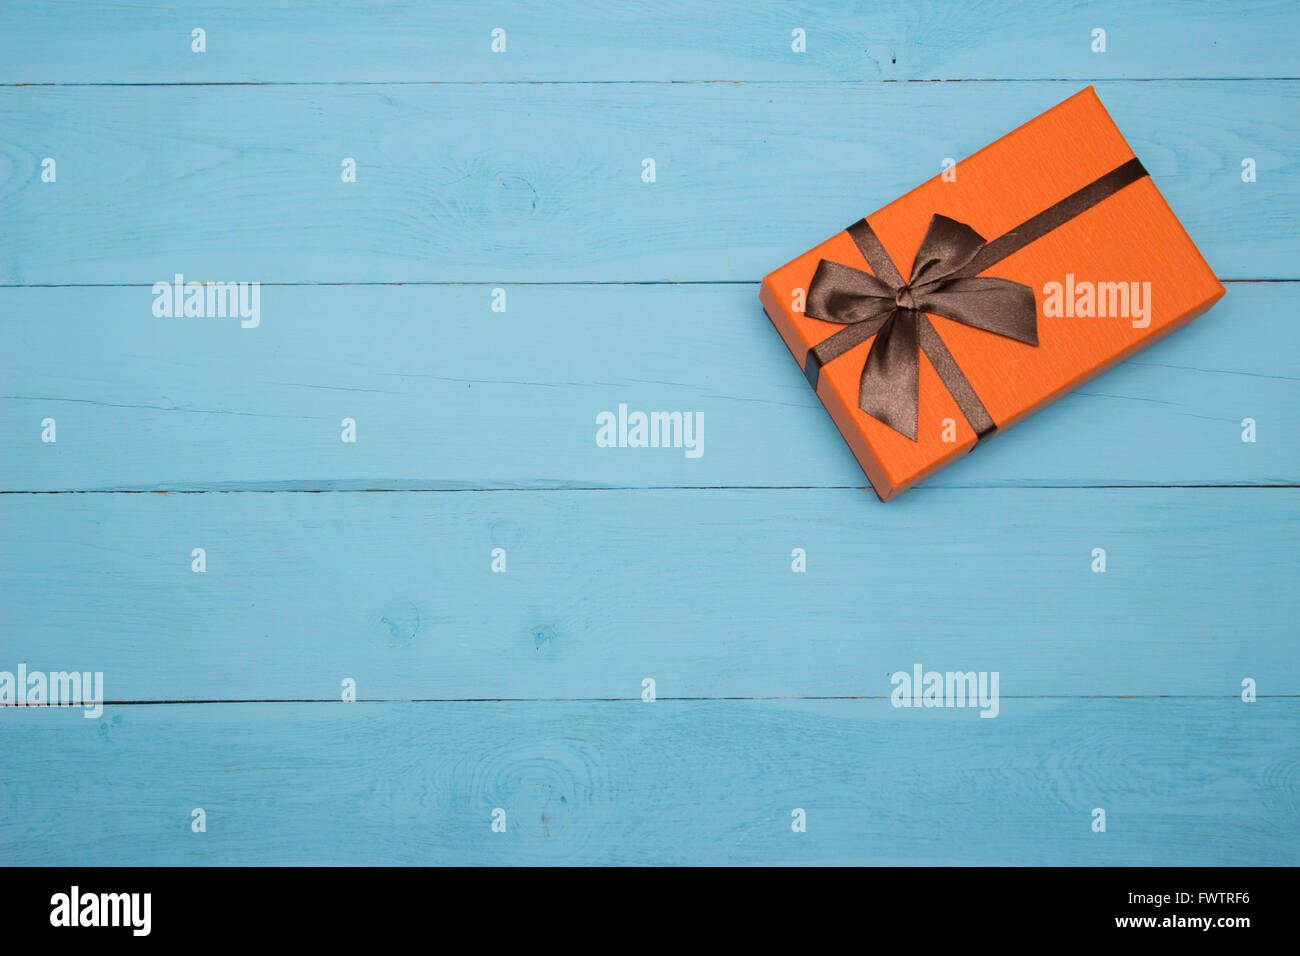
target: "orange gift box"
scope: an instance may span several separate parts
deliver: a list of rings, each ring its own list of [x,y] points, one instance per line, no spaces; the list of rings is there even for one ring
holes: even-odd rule
[[[760,297],[766,312],[809,379],[882,501],[890,499],[1050,402],[1206,311],[1225,291],[1089,87],[770,274],[763,279]]]

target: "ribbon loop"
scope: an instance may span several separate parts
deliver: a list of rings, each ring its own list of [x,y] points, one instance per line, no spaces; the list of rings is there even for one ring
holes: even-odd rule
[[[915,286],[919,285],[938,284],[969,263],[986,244],[986,240],[977,232],[967,225],[951,218],[936,214],[932,218],[915,257],[909,284]]]

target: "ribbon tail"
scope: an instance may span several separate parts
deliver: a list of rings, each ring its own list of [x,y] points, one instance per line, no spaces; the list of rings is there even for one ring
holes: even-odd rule
[[[827,363],[859,345],[875,334],[889,317],[885,316],[877,320],[869,320],[848,325],[835,334],[809,349],[806,355],[804,366],[805,376],[815,392],[818,386],[821,368]]]
[[[914,441],[917,436],[919,355],[917,328],[919,313],[899,309],[881,328],[875,337],[864,364],[860,381],[859,406],[866,413]]]

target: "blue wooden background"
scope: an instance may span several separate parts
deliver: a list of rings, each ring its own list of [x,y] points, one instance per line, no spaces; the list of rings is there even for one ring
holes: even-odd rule
[[[64,708],[0,708],[0,861],[8,863],[802,863],[1293,864],[1300,861],[1300,427],[1299,7],[1284,2],[761,4],[644,3],[74,4],[9,0],[0,19],[0,670],[103,670],[109,704],[97,720]],[[757,302],[761,275],[1091,82],[1229,291],[1212,312],[888,505],[879,503]],[[1001,714],[892,708],[890,674],[914,666],[1001,673]],[[596,447],[595,414],[618,406],[704,412],[705,454]],[[261,321],[154,318],[151,286],[180,272],[192,281],[261,281]],[[356,419],[357,443],[340,441],[341,419]],[[355,679],[359,701],[340,702],[342,679]],[[807,573],[791,573],[792,549],[807,551]],[[492,549],[506,549],[507,573],[491,572]]]

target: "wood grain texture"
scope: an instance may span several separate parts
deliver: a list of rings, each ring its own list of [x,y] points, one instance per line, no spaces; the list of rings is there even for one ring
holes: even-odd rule
[[[180,272],[194,280],[278,282],[753,281],[939,172],[944,157],[962,158],[1079,90],[1076,81],[995,84],[718,84],[185,87],[11,87],[0,90],[3,277],[4,284],[152,284]],[[1298,278],[1300,178],[1291,173],[1300,82],[1114,82],[1096,84],[1102,101],[1220,278]],[[56,159],[58,182],[41,183],[41,160]],[[357,183],[341,182],[343,158],[357,159]],[[1257,161],[1258,181],[1241,182],[1242,157]],[[641,182],[642,159],[656,159],[657,182]]]
[[[115,5],[11,0],[0,7],[0,83],[421,81],[846,80],[1252,77],[1300,77],[1293,37],[1300,19],[1293,2],[1260,0],[1228,4],[1202,0],[1051,2],[1032,5],[981,2],[845,3],[796,7],[729,0],[705,5],[686,2],[554,2],[538,5],[499,2],[426,3],[396,0],[316,7],[260,0],[176,5],[160,2]],[[490,53],[491,31],[499,26],[508,32],[505,54]],[[207,53],[191,52],[191,29],[207,30]],[[1092,53],[1092,29],[1107,30],[1107,52]],[[806,31],[806,54],[791,52],[793,28]]]
[[[1294,635],[1300,597],[1290,583],[1299,576],[1300,489],[922,490],[886,505],[857,490],[100,495],[7,495],[0,497],[1,666],[103,671],[108,700],[338,699],[344,677],[367,699],[638,698],[643,678],[655,679],[660,697],[888,696],[891,674],[919,663],[941,670],[999,671],[1005,695],[1239,695],[1244,677],[1257,680],[1260,694],[1300,694]],[[1089,570],[1096,546],[1107,551],[1107,572]],[[190,570],[194,547],[206,549],[206,573]],[[506,573],[491,572],[493,548],[506,551]],[[796,547],[807,553],[807,572],[791,571]]]
[[[1007,701],[1000,717],[984,721],[968,710],[900,710],[883,701],[390,704],[337,704],[109,707],[96,722],[64,709],[23,709],[0,719],[0,857],[24,864],[623,864],[886,863],[890,864],[1295,865],[1300,858],[1300,707],[1294,699],[1257,702],[1152,700]],[[207,811],[207,833],[190,832],[191,809]],[[1107,833],[1091,832],[1091,810],[1107,810]],[[807,811],[807,833],[791,833],[793,808]],[[506,810],[507,832],[491,832],[491,813]]]
[[[866,479],[758,304],[754,285],[507,286],[507,313],[491,312],[492,286],[265,287],[260,327],[242,330],[237,319],[155,318],[148,287],[0,289],[0,490],[159,489],[335,489],[773,486],[863,487]],[[1300,337],[1294,333],[1297,283],[1236,283],[1214,311],[985,445],[930,480],[929,487],[1088,484],[1300,484]],[[702,412],[705,425],[702,457],[689,459],[683,449],[598,448],[595,416],[623,402],[632,409]],[[339,440],[343,417],[357,420],[357,444]],[[58,443],[41,443],[41,421],[56,419]],[[1256,419],[1258,442],[1242,443],[1241,421]]]

